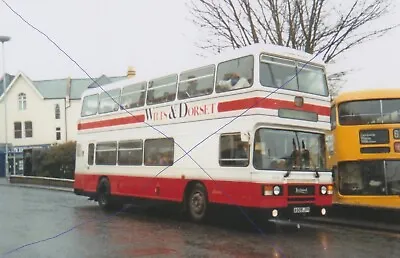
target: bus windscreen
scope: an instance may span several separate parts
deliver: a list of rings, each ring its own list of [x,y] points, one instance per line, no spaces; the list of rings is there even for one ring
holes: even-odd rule
[[[328,96],[328,89],[323,68],[321,68],[303,63],[265,55],[262,55],[260,62],[260,82],[262,86],[277,88],[281,87],[285,89],[324,96]]]
[[[355,125],[378,124],[385,124],[400,123],[400,99],[385,99],[381,100],[377,99],[378,100],[369,100],[353,101],[341,103],[338,107],[339,119],[339,125]]]
[[[265,170],[288,170],[293,171],[297,170],[306,171],[328,171],[325,156],[325,138],[323,134],[286,130],[261,128],[256,131],[255,136],[255,142],[253,162],[256,169]]]

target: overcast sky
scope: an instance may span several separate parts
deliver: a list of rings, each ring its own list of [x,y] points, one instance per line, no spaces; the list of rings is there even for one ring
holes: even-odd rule
[[[153,70],[163,73],[163,68],[178,67],[191,61],[201,59],[197,54],[200,50],[193,45],[200,36],[198,29],[189,21],[190,17],[185,5],[185,0],[119,0],[115,1],[95,0],[80,1],[76,0],[61,1],[41,0],[8,0],[9,4],[14,8],[26,19],[46,33],[94,77],[104,74],[109,76],[124,75],[130,65],[136,67],[137,73],[146,74]],[[25,24],[0,1],[0,35],[12,36],[12,40],[6,44],[6,71],[13,74],[22,71],[33,80],[73,77],[87,77],[83,72],[43,36]],[[363,44],[341,58],[335,68],[352,68],[357,71],[348,76],[343,90],[366,88],[399,87],[395,75],[399,74],[398,69],[400,33],[400,28],[375,41]],[[391,15],[381,21],[383,23],[400,23],[400,2]]]

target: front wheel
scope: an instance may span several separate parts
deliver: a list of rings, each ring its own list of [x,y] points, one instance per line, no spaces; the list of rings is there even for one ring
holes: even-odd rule
[[[208,204],[208,200],[207,191],[205,187],[201,184],[197,183],[192,189],[189,196],[187,206],[188,204],[188,208],[191,219],[195,222],[200,222],[204,220],[207,214]]]

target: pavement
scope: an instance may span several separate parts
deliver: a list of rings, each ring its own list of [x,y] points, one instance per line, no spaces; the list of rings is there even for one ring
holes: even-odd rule
[[[57,187],[40,185],[26,184],[22,184],[10,183],[7,178],[0,178],[0,186],[19,187],[31,188],[42,189],[57,191],[72,192],[73,192],[73,189],[71,188]]]
[[[381,231],[394,233],[399,234],[400,232],[400,225],[398,224],[387,223],[379,221],[375,221],[362,219],[358,219],[358,220],[350,218],[327,217],[310,217],[303,220],[306,221],[334,225],[343,226],[361,229],[377,231]]]

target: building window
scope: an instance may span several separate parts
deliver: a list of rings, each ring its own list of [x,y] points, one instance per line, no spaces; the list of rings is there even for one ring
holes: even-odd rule
[[[18,161],[18,170],[23,171],[24,169],[24,160],[22,159]]]
[[[60,119],[60,106],[61,105],[57,104],[55,106],[55,119]]]
[[[33,137],[33,133],[32,122],[30,121],[25,121],[25,137],[29,138]]]
[[[58,127],[56,129],[56,140],[61,140],[61,129],[62,128]]]
[[[14,136],[16,139],[21,138],[22,138],[22,123],[20,122],[14,122]]]
[[[20,93],[18,96],[18,104],[19,110],[25,110],[27,106],[26,94],[24,93]]]
[[[230,134],[222,134],[220,138],[220,156],[219,160],[220,166],[237,167],[247,167],[249,163],[249,146],[248,142],[242,142],[240,133],[232,133]]]

